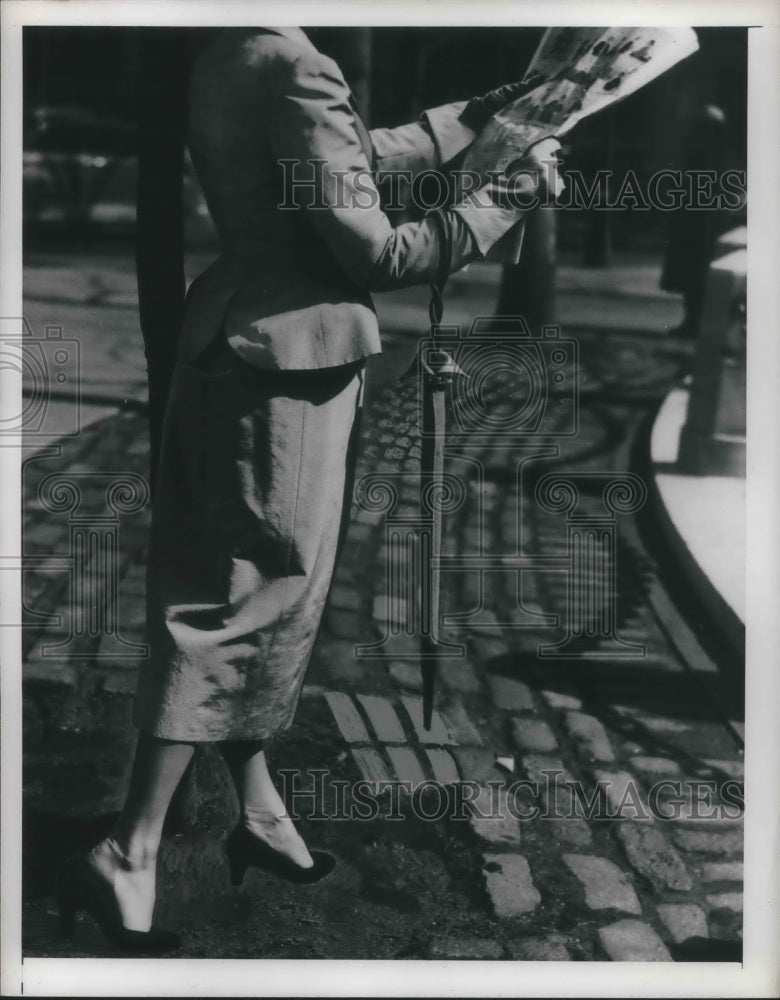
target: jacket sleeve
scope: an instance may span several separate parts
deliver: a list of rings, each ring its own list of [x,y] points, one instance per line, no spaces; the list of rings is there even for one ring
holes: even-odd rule
[[[467,102],[459,102],[444,105],[424,111],[419,121],[394,128],[375,128],[369,132],[374,149],[376,170],[380,173],[393,170],[410,170],[414,172],[439,166],[447,163],[470,145],[476,137],[474,131],[460,121],[459,115]]]
[[[393,228],[381,205],[370,167],[360,143],[346,85],[336,63],[319,53],[304,53],[289,65],[280,85],[272,115],[271,136],[272,148],[286,178],[280,210],[306,211],[339,263],[358,285],[372,291],[383,291],[429,281],[436,276],[440,252],[438,234],[432,219],[406,223]],[[471,194],[464,202],[446,213],[453,237],[453,270],[457,270],[479,254],[484,254],[523,214],[494,204],[485,189]],[[474,241],[461,238],[464,224]]]

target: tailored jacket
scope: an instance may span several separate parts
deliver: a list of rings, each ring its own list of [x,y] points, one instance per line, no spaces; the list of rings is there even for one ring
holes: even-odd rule
[[[351,94],[336,63],[318,51],[300,28],[226,29],[197,57],[190,84],[189,149],[222,245],[222,253],[188,290],[178,356],[182,361],[196,360],[222,328],[232,349],[253,367],[275,370],[307,370],[344,365],[382,351],[370,293],[431,281],[440,261],[437,231],[431,220],[404,223],[394,228],[385,214],[371,173],[404,170],[414,173],[443,165],[472,143],[475,134],[458,119],[463,102],[426,110],[419,122],[392,129],[367,130],[356,111]],[[485,188],[454,208],[471,234],[472,256],[485,253],[519,219],[516,211],[486,202]]]

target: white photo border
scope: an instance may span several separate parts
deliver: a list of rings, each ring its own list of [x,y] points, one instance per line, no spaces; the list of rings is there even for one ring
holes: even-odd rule
[[[0,693],[2,708],[2,930],[0,986],[4,995],[55,996],[606,996],[767,997],[779,995],[778,946],[780,939],[780,779],[780,728],[775,719],[780,700],[780,649],[777,602],[780,591],[780,519],[774,515],[780,500],[780,450],[777,446],[780,375],[778,280],[780,273],[777,151],[780,147],[780,5],[774,0],[706,0],[663,4],[646,0],[487,2],[396,0],[379,4],[360,0],[84,0],[4,0],[1,5],[0,68],[2,143],[0,166],[0,316],[21,316],[22,65],[21,40],[23,25],[235,25],[257,24],[546,26],[595,24],[723,26],[749,26],[748,269],[747,636],[744,964],[701,963],[541,963],[525,962],[178,960],[21,959],[21,637],[18,629],[0,628]],[[5,438],[0,451],[0,559],[21,555],[20,443]],[[20,413],[21,385],[16,373],[0,370],[0,413]],[[0,576],[0,600],[5,608],[21,608],[21,578],[4,572]]]

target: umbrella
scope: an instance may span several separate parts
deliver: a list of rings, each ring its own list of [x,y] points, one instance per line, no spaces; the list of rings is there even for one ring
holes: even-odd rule
[[[423,702],[423,723],[426,730],[430,731],[439,654],[438,631],[440,596],[440,580],[439,561],[441,554],[442,530],[442,514],[434,498],[443,481],[445,433],[446,429],[446,393],[459,369],[447,351],[434,349],[421,358],[420,376],[422,380],[421,490],[431,496],[431,539],[428,565],[424,568],[427,578],[427,612],[424,616],[425,624],[421,631],[421,667]],[[437,279],[431,285],[429,315],[432,341],[442,336],[443,292],[451,267],[452,259],[451,229],[441,210],[431,213],[439,229],[440,258]]]

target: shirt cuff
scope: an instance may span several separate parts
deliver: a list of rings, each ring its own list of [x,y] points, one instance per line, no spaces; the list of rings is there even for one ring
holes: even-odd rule
[[[422,117],[426,121],[435,141],[438,150],[441,163],[447,163],[471,144],[476,137],[476,133],[458,118],[468,102],[463,101],[440,106],[424,111]]]
[[[483,256],[503,237],[511,227],[525,217],[525,211],[511,207],[501,207],[491,198],[489,186],[485,186],[469,195],[463,202],[453,208],[471,232],[479,252]]]

